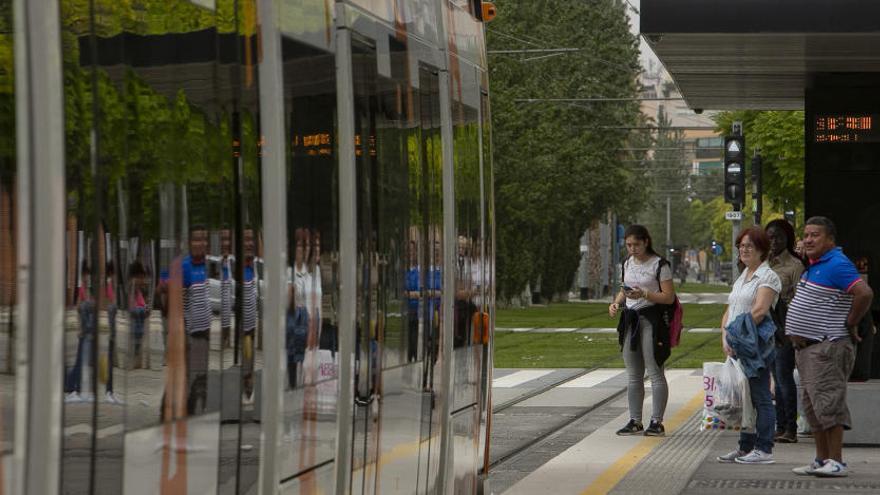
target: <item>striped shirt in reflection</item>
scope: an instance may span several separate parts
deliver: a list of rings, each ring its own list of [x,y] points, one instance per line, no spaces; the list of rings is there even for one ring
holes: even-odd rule
[[[221,278],[220,292],[221,306],[220,312],[222,328],[231,328],[232,301],[232,286],[231,275],[232,277],[231,261],[229,257],[224,257],[222,261]]]
[[[199,263],[194,262],[191,256],[186,256],[182,262],[183,281],[184,323],[187,334],[210,330],[212,314],[209,297],[206,264],[204,259]]]
[[[257,286],[254,268],[252,265],[244,267],[244,279],[242,287],[243,300],[242,303],[242,328],[244,332],[254,332],[257,322]]]

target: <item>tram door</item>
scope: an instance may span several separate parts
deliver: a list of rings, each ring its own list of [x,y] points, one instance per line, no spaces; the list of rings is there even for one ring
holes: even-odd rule
[[[437,360],[442,270],[442,195],[437,70],[411,64],[413,45],[390,35],[380,43],[355,37],[352,47],[355,112],[357,195],[357,300],[353,458],[351,489],[356,494],[427,493],[432,489],[437,472],[439,428],[434,410],[434,364]]]

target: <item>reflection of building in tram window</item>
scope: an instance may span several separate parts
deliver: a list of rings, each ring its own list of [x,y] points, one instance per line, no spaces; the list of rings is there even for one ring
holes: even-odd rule
[[[243,399],[245,403],[253,403],[254,375],[254,338],[257,325],[257,287],[254,263],[254,229],[247,228],[243,234],[244,254],[245,258],[243,271],[242,294],[243,299],[241,304],[242,318],[242,368],[244,383]]]
[[[294,235],[295,247],[293,277],[293,282],[290,291],[290,301],[286,325],[286,343],[288,363],[288,383],[290,388],[295,388],[297,384],[297,367],[304,361],[308,333],[309,317],[307,309],[308,299],[308,289],[311,284],[311,277],[308,268],[310,237],[308,229],[297,228]]]
[[[66,377],[65,390],[67,394],[65,398],[66,402],[79,402],[83,400],[89,400],[93,398],[89,393],[81,393],[82,384],[83,360],[87,361],[89,367],[92,367],[91,351],[97,323],[97,318],[95,302],[91,292],[91,273],[88,263],[84,260],[81,266],[80,286],[78,288],[78,309],[80,329],[74,366],[69,370]]]
[[[202,226],[195,226],[190,229],[189,244],[191,253],[182,260],[184,323],[186,335],[186,355],[189,392],[187,407],[188,414],[194,414],[197,409],[202,411],[206,408],[207,390],[207,376],[210,326],[212,315],[208,293],[207,273],[205,260],[208,236],[206,228]]]
[[[149,313],[146,302],[147,280],[146,282],[147,273],[140,261],[134,261],[129,268],[129,298],[128,305],[130,321],[131,334],[133,345],[133,368],[143,368],[143,342],[145,323]]]

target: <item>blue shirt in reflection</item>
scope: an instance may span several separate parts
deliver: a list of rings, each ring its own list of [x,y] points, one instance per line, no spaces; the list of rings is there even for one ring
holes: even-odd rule
[[[418,292],[421,288],[420,277],[421,279],[420,268],[417,266],[409,269],[406,274],[405,289],[408,292]],[[419,297],[407,297],[407,302],[408,308],[411,312],[418,311],[419,303]]]

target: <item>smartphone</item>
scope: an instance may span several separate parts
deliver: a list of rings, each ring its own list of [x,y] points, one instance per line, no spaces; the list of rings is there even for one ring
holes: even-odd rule
[[[625,284],[621,284],[621,288],[626,292],[632,291],[633,289],[633,288],[626,285]]]

